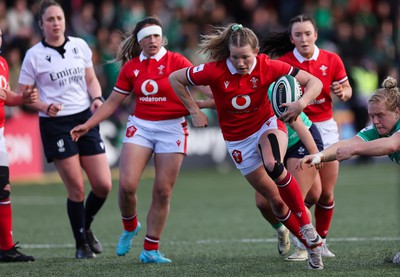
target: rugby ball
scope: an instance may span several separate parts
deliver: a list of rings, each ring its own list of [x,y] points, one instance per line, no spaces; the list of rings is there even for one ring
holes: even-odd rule
[[[277,79],[272,87],[272,90],[269,96],[274,112],[278,118],[287,110],[287,107],[281,107],[282,104],[287,103],[295,102],[301,97],[302,93],[301,87],[296,78],[290,75],[283,75]]]

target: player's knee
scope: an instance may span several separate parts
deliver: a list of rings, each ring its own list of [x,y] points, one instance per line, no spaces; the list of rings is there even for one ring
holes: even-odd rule
[[[0,166],[0,200],[3,200],[9,198],[10,193],[9,176],[9,168],[5,166]]]
[[[268,209],[269,207],[269,203],[265,198],[257,197],[255,203],[257,208],[262,211]]]
[[[278,179],[282,174],[284,170],[285,169],[283,164],[280,162],[276,162],[273,164],[273,168],[272,166],[270,167],[265,166],[265,168],[269,176],[274,180]],[[270,169],[271,168],[273,169]]]
[[[316,199],[312,200],[306,199],[304,202],[305,206],[309,209],[314,205],[315,205],[317,200]]]
[[[274,214],[279,218],[284,217],[287,212],[286,204],[281,200],[279,201],[274,201],[271,203],[271,207]]]
[[[264,166],[269,176],[274,180],[278,179],[280,177],[284,170],[284,166],[282,162],[281,163],[280,149],[279,145],[278,140],[275,134],[272,133],[267,135],[270,142],[272,153],[273,154],[274,162],[266,162],[263,158]],[[259,146],[259,147],[261,151],[261,146]]]
[[[307,194],[305,198],[305,203],[311,207],[312,206],[316,204],[320,198],[321,194],[321,191],[310,190]]]
[[[320,198],[318,200],[317,204],[323,206],[329,206],[334,202],[334,198],[333,194],[321,194]]]
[[[153,200],[158,202],[159,204],[164,206],[169,204],[171,200],[172,193],[172,189],[158,186],[157,186],[153,188]]]
[[[111,190],[112,184],[111,186],[111,182],[107,183],[102,184],[104,185],[98,186],[94,186],[93,185],[92,190],[95,194],[97,196],[101,198],[107,198],[107,197]]]

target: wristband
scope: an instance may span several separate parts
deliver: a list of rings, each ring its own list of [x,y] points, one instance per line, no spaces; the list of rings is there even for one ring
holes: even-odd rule
[[[98,96],[100,97],[96,97],[92,99],[92,103],[96,100],[98,99],[99,100],[103,102],[104,104],[105,100],[103,96]]]
[[[47,108],[46,114],[50,114],[49,113],[51,106],[53,106],[53,103],[49,104],[49,106]]]

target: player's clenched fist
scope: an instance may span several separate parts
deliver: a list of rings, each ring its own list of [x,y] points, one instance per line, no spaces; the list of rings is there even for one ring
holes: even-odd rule
[[[39,96],[39,94],[37,88],[34,88],[30,86],[27,86],[26,90],[24,91],[22,95],[24,103],[25,104],[29,104],[34,103],[38,100]]]

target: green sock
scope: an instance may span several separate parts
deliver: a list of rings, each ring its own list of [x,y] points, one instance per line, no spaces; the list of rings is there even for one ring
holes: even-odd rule
[[[271,224],[271,225],[278,233],[283,231],[282,228],[283,230],[284,226],[281,222],[279,222],[275,224]]]

